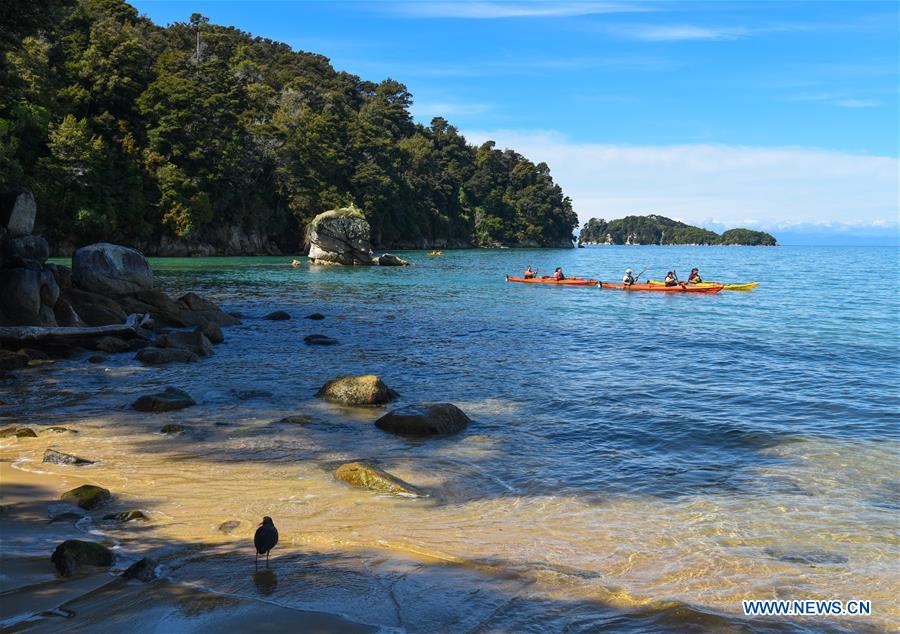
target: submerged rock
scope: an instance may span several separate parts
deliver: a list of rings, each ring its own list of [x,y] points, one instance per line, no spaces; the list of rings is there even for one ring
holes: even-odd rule
[[[371,464],[362,462],[343,463],[335,472],[335,477],[353,486],[378,492],[412,496],[423,496],[423,492],[414,486]]]
[[[312,423],[312,418],[308,416],[304,415],[292,415],[283,418],[278,421],[278,423],[293,424],[298,424],[302,425]]]
[[[222,329],[218,324],[208,321],[204,321],[203,323],[197,326],[195,332],[201,333],[206,336],[209,341],[213,344],[219,344],[224,342],[224,335]]]
[[[109,490],[95,485],[86,484],[63,493],[60,497],[61,501],[72,504],[84,509],[89,510],[100,507],[112,500],[111,494]]]
[[[136,579],[145,583],[153,581],[158,578],[157,570],[159,566],[158,562],[150,558],[144,557],[127,568],[120,576],[126,579]]]
[[[290,314],[281,310],[277,310],[266,315],[261,319],[270,320],[290,320],[291,318]]]
[[[28,356],[19,352],[15,352],[4,350],[0,350],[0,371],[4,371],[20,369],[28,366],[30,360]]]
[[[78,432],[77,430],[61,426],[51,426],[42,430],[41,429],[42,433],[57,433],[55,434],[64,433],[77,434]]]
[[[263,390],[232,390],[233,394],[240,400],[249,400],[263,398],[269,398],[273,396],[273,393]]]
[[[47,463],[63,465],[68,465],[81,466],[95,464],[94,461],[48,448],[45,450],[42,461],[43,463]]]
[[[18,354],[27,356],[29,361],[45,361],[50,359],[50,356],[46,353],[42,351],[30,348],[22,348],[16,353]]]
[[[384,404],[397,397],[397,393],[386,385],[381,378],[375,375],[361,375],[357,376],[342,376],[329,381],[317,392],[316,396],[330,402],[353,406],[372,405]]]
[[[225,534],[231,534],[242,525],[240,520],[230,520],[221,523],[218,527],[218,530]]]
[[[87,361],[94,364],[103,363],[107,361],[107,357],[100,355],[92,355],[86,359]]]
[[[69,577],[76,573],[83,566],[110,567],[113,563],[114,557],[111,550],[99,543],[77,540],[66,540],[56,548],[51,557],[52,562],[61,576]]]
[[[99,243],[82,247],[74,252],[72,262],[72,279],[81,289],[96,293],[116,295],[126,295],[153,288],[153,277],[148,261],[139,251],[124,246],[105,243]]]
[[[153,412],[161,412],[172,411],[181,409],[197,404],[188,394],[178,388],[168,387],[162,392],[146,395],[140,397],[132,403],[132,407],[138,411]]]
[[[156,342],[160,347],[168,349],[170,348],[188,350],[199,356],[211,356],[213,353],[212,345],[208,338],[201,332],[193,331],[195,332],[176,332],[160,336]]]
[[[387,432],[404,435],[426,436],[431,435],[449,435],[457,433],[466,428],[470,421],[469,417],[456,406],[448,403],[421,403],[390,411],[375,422],[377,427]]]
[[[147,521],[150,519],[140,510],[134,509],[105,515],[101,518],[106,521],[113,521],[121,523],[138,520],[141,521]]]
[[[31,428],[25,427],[14,427],[8,427],[0,430],[0,438],[9,437],[16,437],[20,438],[33,437],[37,437],[37,435]]]
[[[190,350],[179,348],[160,348],[148,347],[142,349],[135,355],[135,359],[149,365],[161,365],[174,362],[181,362],[183,363],[199,361],[199,357]]]
[[[323,314],[319,313],[313,313],[311,314],[306,316],[305,319],[314,320],[318,321],[323,319],[324,321],[325,317]]]
[[[324,335],[319,334],[307,335],[309,336],[304,337],[304,342],[308,345],[315,345],[326,346],[335,345],[339,344],[337,340]]]
[[[185,432],[189,429],[187,427],[179,424],[174,423],[170,423],[165,425],[160,429],[160,433],[165,434],[180,434]]]

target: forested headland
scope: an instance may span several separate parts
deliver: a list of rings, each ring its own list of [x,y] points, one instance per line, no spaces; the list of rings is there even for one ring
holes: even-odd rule
[[[327,58],[210,22],[196,13],[187,21],[160,28],[122,0],[13,0],[0,7],[0,190],[29,187],[37,198],[39,228],[58,255],[90,242],[109,241],[136,246],[153,255],[276,253],[301,249],[305,223],[323,210],[354,204],[363,210],[371,226],[374,245],[386,247],[479,246],[570,246],[578,218],[545,163],[534,163],[512,150],[499,151],[491,141],[475,148],[444,118],[436,118],[427,126],[414,122],[410,114],[412,95],[394,78],[373,82],[333,68]]]
[[[627,216],[621,219],[606,221],[602,219],[592,218],[582,227],[578,239],[578,244],[647,245],[730,245],[773,246],[777,244],[776,238],[768,233],[741,228],[728,230],[722,234],[657,215]]]

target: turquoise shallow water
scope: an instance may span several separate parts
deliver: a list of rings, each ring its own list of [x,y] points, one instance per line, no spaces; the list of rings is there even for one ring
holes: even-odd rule
[[[670,613],[613,621],[589,599],[629,611],[646,599],[673,601],[740,625],[739,598],[871,598],[880,604],[876,627],[891,629],[898,621],[900,391],[900,282],[897,248],[598,247],[574,250],[447,251],[440,259],[402,251],[416,266],[403,268],[290,267],[290,258],[153,259],[158,285],[173,293],[195,290],[244,315],[244,325],[226,330],[227,343],[201,364],[135,371],[131,360],[116,361],[115,389],[92,373],[50,375],[55,388],[100,389],[100,396],[87,402],[70,391],[47,391],[40,381],[19,388],[27,413],[91,417],[152,386],[179,385],[195,395],[206,417],[266,421],[300,410],[324,381],[339,374],[380,373],[404,402],[447,401],[459,404],[475,421],[464,436],[424,443],[389,437],[371,427],[348,422],[377,416],[329,410],[329,417],[348,424],[311,431],[319,448],[302,456],[321,470],[337,459],[366,457],[426,480],[435,473],[437,506],[381,509],[383,518],[334,498],[315,520],[323,530],[354,530],[361,543],[406,539],[426,549],[530,574],[539,569],[558,603],[524,601],[491,617],[491,627],[524,630],[524,620],[569,628],[575,604],[580,629],[681,629]],[[518,274],[529,264],[547,272],[560,265],[567,273],[617,282],[627,266],[660,279],[670,267],[684,274],[697,265],[707,280],[762,283],[753,291],[709,295],[669,295],[505,283],[504,274]],[[209,461],[294,465],[304,449],[287,437],[224,449],[210,442]],[[313,332],[335,337],[340,345],[310,349],[302,339]],[[264,390],[272,395],[233,406],[235,391]],[[295,319],[271,323],[257,318],[275,309],[287,310]],[[490,452],[460,449],[483,437],[492,443]],[[386,618],[376,624],[428,629]],[[314,311],[327,315],[320,323],[301,318]],[[796,627],[816,632],[824,625],[815,623]],[[287,588],[278,601],[295,602]]]

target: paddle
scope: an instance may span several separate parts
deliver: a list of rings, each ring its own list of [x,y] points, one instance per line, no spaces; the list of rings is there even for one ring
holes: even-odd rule
[[[638,275],[634,277],[634,283],[636,284],[639,279],[648,269],[646,266]]]

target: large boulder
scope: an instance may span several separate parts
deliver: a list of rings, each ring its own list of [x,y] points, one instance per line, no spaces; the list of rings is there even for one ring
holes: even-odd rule
[[[74,288],[69,288],[61,293],[61,298],[69,304],[76,315],[89,326],[104,326],[124,323],[127,318],[127,314],[118,302],[105,295],[86,291]]]
[[[382,255],[378,259],[378,264],[381,266],[407,266],[411,263],[397,256],[392,254],[387,253]]]
[[[51,557],[51,561],[61,576],[69,577],[76,573],[84,565],[109,568],[113,564],[114,556],[110,549],[98,543],[79,540],[67,540],[56,548]]]
[[[418,497],[424,495],[421,490],[397,477],[379,468],[364,462],[343,463],[335,472],[335,477],[353,486],[383,493]]]
[[[36,213],[36,204],[33,194],[27,190],[15,190],[0,194],[0,228],[6,229],[11,237],[29,236],[33,231]]]
[[[109,490],[95,485],[86,484],[65,492],[60,497],[60,501],[72,504],[86,510],[91,510],[102,506],[111,501],[112,497]]]
[[[182,296],[177,300],[177,304],[181,307],[183,319],[190,325],[199,325],[205,322],[211,322],[223,326],[237,325],[241,323],[239,319],[221,310],[218,305],[207,299],[193,292],[189,292]]]
[[[128,314],[150,314],[156,322],[162,325],[177,327],[182,327],[194,325],[194,320],[184,316],[182,307],[162,291],[154,289],[145,289],[130,295],[118,298],[119,303]]]
[[[378,428],[391,433],[416,436],[449,435],[457,433],[465,429],[470,421],[469,417],[456,406],[448,403],[421,403],[390,411],[374,422]]]
[[[32,268],[39,268],[49,257],[49,245],[43,237],[31,235],[8,239],[4,245],[4,266],[8,267],[15,266],[22,266]]]
[[[98,243],[80,248],[74,252],[72,271],[74,281],[82,290],[115,295],[126,295],[153,288],[153,279],[151,269],[145,257],[137,250],[122,246],[105,243]]]
[[[351,207],[331,210],[318,215],[308,224],[307,237],[310,245],[309,260],[312,264],[369,265],[373,263],[372,258],[370,236],[370,227],[362,211],[352,205]]]
[[[329,381],[317,392],[316,396],[324,400],[344,405],[356,406],[384,404],[397,397],[397,393],[389,388],[380,377],[373,375],[362,375],[358,376],[342,376]]]
[[[146,395],[141,396],[132,403],[132,407],[138,411],[153,412],[162,412],[178,410],[197,404],[186,392],[172,387],[167,387],[163,392]]]
[[[41,271],[24,268],[0,269],[0,296],[2,300],[0,307],[7,321],[19,325],[37,325],[41,306],[41,288],[42,276]]]

